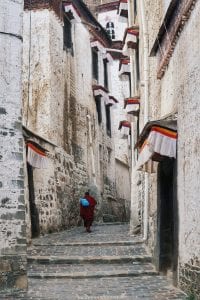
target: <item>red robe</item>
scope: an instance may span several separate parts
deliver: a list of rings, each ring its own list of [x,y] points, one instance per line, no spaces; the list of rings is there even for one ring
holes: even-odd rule
[[[89,206],[87,207],[82,207],[84,206],[80,205],[80,215],[83,219],[84,221],[84,225],[85,227],[90,226],[91,226],[94,219],[94,210],[96,203],[95,199],[89,195],[85,195],[84,198],[88,200],[89,204]]]

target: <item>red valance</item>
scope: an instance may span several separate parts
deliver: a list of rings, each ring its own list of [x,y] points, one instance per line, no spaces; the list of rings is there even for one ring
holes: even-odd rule
[[[119,4],[118,11],[119,16],[125,19],[129,18],[128,17],[128,1],[126,0],[119,0]],[[120,20],[123,21],[123,19]]]
[[[36,168],[45,169],[47,168],[48,164],[46,154],[46,150],[45,150],[40,146],[35,143],[36,142],[29,141],[27,144],[27,162],[32,166]]]
[[[118,103],[119,102],[115,97],[110,95],[109,97],[113,102]]]
[[[124,109],[125,109],[127,105],[133,105],[131,104],[135,105],[134,104],[140,105],[140,97],[134,97],[130,98],[126,98],[124,101]]]
[[[131,123],[129,121],[123,120],[124,121],[120,121],[119,126],[118,130],[119,129],[120,131],[122,127],[132,128],[131,127]]]

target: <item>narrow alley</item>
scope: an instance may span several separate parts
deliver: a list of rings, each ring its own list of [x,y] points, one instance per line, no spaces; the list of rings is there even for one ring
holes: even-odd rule
[[[179,300],[200,300],[200,100],[200,0],[0,0],[0,300],[71,300],[75,299],[108,300],[114,299]]]
[[[158,274],[151,263],[151,259],[146,250],[144,244],[139,236],[133,237],[129,235],[129,225],[119,224],[117,225],[109,224],[107,225],[95,225],[91,234],[85,233],[82,227],[72,229],[72,230],[52,234],[33,240],[33,244],[28,248],[28,274],[29,288],[28,293],[14,295],[5,297],[0,299],[12,300],[17,299],[38,299],[58,300],[89,299],[93,300],[98,299],[103,299],[107,300],[112,299],[128,299],[132,300],[137,299],[157,299],[161,300],[174,299],[186,299],[185,295],[177,289],[171,285],[167,278]]]

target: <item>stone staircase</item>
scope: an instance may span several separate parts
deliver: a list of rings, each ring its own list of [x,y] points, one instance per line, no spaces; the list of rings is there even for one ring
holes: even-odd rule
[[[30,251],[28,259],[29,265],[29,278],[91,278],[114,277],[124,277],[148,275],[158,275],[151,263],[151,257],[146,252],[143,245],[138,245],[133,242],[126,243],[126,241],[118,243],[114,241],[112,242],[93,243],[91,244],[83,242],[77,245],[71,243],[67,243],[64,245],[59,245],[47,247],[45,252],[44,246],[35,245]]]
[[[148,299],[185,299],[185,296],[179,291],[172,287],[166,279],[158,274],[151,262],[151,257],[148,253],[145,246],[141,241],[141,237],[131,237],[129,234],[129,229],[127,224],[119,225],[102,225],[94,226],[94,230],[91,234],[85,233],[83,228],[76,228],[71,230],[45,236],[39,239],[35,239],[28,251],[29,298],[25,299],[50,299],[54,300],[93,299],[91,300],[100,299]]]
[[[83,229],[78,229],[80,230],[79,234],[73,232],[78,239],[74,241],[69,239],[69,241],[65,240],[60,237],[59,240],[53,241],[51,238],[47,241],[35,240],[28,253],[29,273],[29,278],[91,278],[114,277],[120,277],[148,275],[158,275],[151,263],[151,258],[147,253],[144,246],[139,239],[126,238],[125,234],[120,240],[118,240],[119,236],[115,231],[115,238],[108,234],[107,230],[118,230],[118,234],[121,229],[119,225],[116,228],[108,226],[100,226],[96,227],[94,232],[90,234],[83,232]],[[84,235],[79,240],[80,233]],[[126,229],[126,235],[128,233]]]

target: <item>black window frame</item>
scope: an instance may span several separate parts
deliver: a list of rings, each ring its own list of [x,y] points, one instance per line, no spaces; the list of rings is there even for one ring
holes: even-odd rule
[[[93,79],[97,80],[98,82],[99,76],[99,71],[98,56],[98,50],[96,50],[93,46],[92,51],[92,75]]]
[[[103,59],[104,73],[104,86],[108,91],[109,87],[108,74],[108,61],[105,57],[105,59]]]
[[[95,96],[96,112],[97,110],[98,124],[100,125],[102,122],[102,113],[101,100],[101,96]]]
[[[134,20],[136,20],[137,14],[137,0],[134,0]]]
[[[132,86],[131,77],[131,73],[128,73],[127,76],[128,76],[129,88],[129,95],[131,98],[132,94],[132,89],[131,84]]]
[[[63,45],[64,50],[70,50],[70,51],[73,55],[73,50],[72,33],[72,25],[69,19],[65,16],[64,15],[63,23],[64,21],[63,32]]]
[[[106,131],[108,136],[111,137],[111,116],[110,105],[105,105],[106,119]]]
[[[138,42],[136,51],[135,55],[136,67],[136,75],[137,79],[136,77],[137,81],[136,79],[137,83],[137,88],[139,87],[140,77],[140,62],[139,47],[139,42]]]
[[[115,38],[115,30],[114,23],[112,22],[107,22],[106,27],[106,31],[109,36],[110,36],[111,40],[114,40]]]

